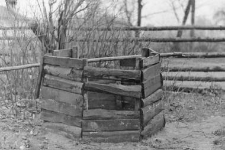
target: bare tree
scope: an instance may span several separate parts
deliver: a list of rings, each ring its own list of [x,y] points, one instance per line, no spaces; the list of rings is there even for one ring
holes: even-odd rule
[[[50,52],[55,49],[64,49],[68,39],[67,37],[67,33],[69,26],[71,22],[78,13],[84,10],[88,7],[87,2],[85,5],[85,0],[63,0],[57,4],[57,0],[49,0],[48,3],[49,8],[49,12],[47,12],[46,5],[44,1],[40,2],[37,0],[39,6],[42,14],[42,19],[40,22],[36,21],[33,21],[30,25],[32,31],[36,34],[46,50],[46,52]]]

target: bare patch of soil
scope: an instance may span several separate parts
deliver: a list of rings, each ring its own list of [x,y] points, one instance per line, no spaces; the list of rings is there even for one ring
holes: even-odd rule
[[[12,117],[7,109],[1,106],[0,117],[0,149],[41,150],[49,149],[54,150],[93,150],[91,149],[100,150],[173,150],[221,150],[225,149],[225,116],[223,115],[225,112],[225,99],[223,99],[223,94],[219,95],[206,92],[201,94],[189,93],[191,94],[183,93],[165,93],[165,111],[167,123],[165,128],[160,132],[151,138],[145,139],[138,143],[115,143],[117,144],[109,143],[90,143],[82,141],[79,139],[75,139],[67,133],[53,129],[45,128],[42,121],[38,119],[38,115],[34,120],[32,117],[24,119]]]

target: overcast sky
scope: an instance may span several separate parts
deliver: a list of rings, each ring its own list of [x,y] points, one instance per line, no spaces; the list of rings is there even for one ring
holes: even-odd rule
[[[150,24],[153,25],[159,25],[157,26],[164,25],[162,26],[171,25],[179,25],[176,19],[171,6],[170,3],[171,0],[142,0],[147,3],[143,9],[143,15],[148,17],[144,19],[143,20],[143,26]],[[213,16],[217,10],[224,8],[225,10],[225,0],[196,0],[196,18],[199,17],[204,17],[208,19],[212,20]],[[18,6],[19,6],[22,13],[25,13],[29,15],[33,13],[33,12],[37,7],[33,4],[37,1],[35,0],[18,0]],[[180,20],[182,20],[183,14],[183,10],[181,7],[177,7],[176,9],[179,15]],[[0,5],[6,6],[5,5],[5,0],[0,0]],[[187,0],[180,0],[183,1],[189,1]],[[130,0],[133,1],[135,0]]]

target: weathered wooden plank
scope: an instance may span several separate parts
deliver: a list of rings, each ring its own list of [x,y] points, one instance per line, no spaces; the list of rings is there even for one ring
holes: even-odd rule
[[[148,58],[141,58],[140,67],[141,68],[143,69],[149,66],[156,64],[160,62],[160,55],[159,54],[155,54],[157,55],[146,57]]]
[[[142,99],[142,106],[144,107],[148,105],[150,105],[157,101],[161,99],[163,95],[163,93],[162,89],[160,89],[158,90],[151,95],[147,97],[144,99]]]
[[[71,81],[72,80],[67,80],[62,78],[56,77],[49,75],[45,75],[45,76],[44,80],[43,85],[58,89],[74,93],[79,94],[83,93],[82,92],[83,87],[83,83],[79,82]]]
[[[98,91],[102,92],[101,91],[113,94],[124,96],[128,96],[138,98],[142,97],[141,96],[141,86],[139,85],[135,85],[127,86],[116,84],[107,84],[107,85],[90,82],[86,82],[88,83],[85,83],[84,88],[86,90],[94,91]]]
[[[61,50],[54,50],[53,52],[53,56],[67,57],[72,57],[72,49],[63,49]]]
[[[85,141],[102,142],[112,143],[125,142],[138,142],[140,139],[140,131],[116,131],[112,132],[83,132],[83,138]]]
[[[145,98],[152,94],[154,92],[158,89],[162,87],[162,79],[161,75],[160,75],[153,77],[146,81],[142,83],[143,90],[143,94],[142,97]]]
[[[90,120],[100,120],[117,119],[139,119],[140,117],[140,112],[138,111],[124,111],[112,110],[98,109],[95,109],[91,110],[84,110],[83,113],[83,119]]]
[[[79,94],[72,93],[60,90],[53,88],[42,86],[41,89],[41,98],[44,99],[51,99],[61,102],[63,102],[79,106],[83,106],[83,96]]]
[[[96,58],[88,59],[88,63],[98,62],[102,61],[100,62],[109,61],[121,60],[135,58],[139,58],[142,56],[140,55],[128,55],[126,56],[122,56],[110,57],[106,57]]]
[[[150,52],[149,48],[142,48],[141,51],[141,56],[144,57],[149,57],[150,56]]]
[[[70,58],[64,57],[48,56],[44,56],[44,64],[48,64],[51,65],[64,67],[69,68],[82,69],[84,68],[84,64],[85,65],[87,60],[85,59],[80,59]]]
[[[86,108],[91,109],[102,109],[115,110],[116,108],[116,96],[112,94],[105,93],[101,93],[88,91],[89,92],[86,92],[87,97],[86,104]]]
[[[46,121],[54,123],[62,123],[68,125],[79,127],[81,127],[81,119],[80,117],[76,117],[68,115],[63,114],[61,113],[50,111],[43,109],[42,110],[40,115],[40,119]]]
[[[116,101],[108,101],[101,100],[97,101],[89,101],[87,107],[85,108],[90,109],[103,109],[112,110],[116,110],[117,109],[116,105]]]
[[[71,68],[64,68],[55,66],[45,65],[44,68],[44,72],[47,74],[52,75],[57,77],[61,77],[62,78],[71,80],[76,81],[82,81],[82,76],[83,72],[82,70],[78,70]]]
[[[79,50],[77,46],[74,46],[72,49],[72,56],[70,57],[75,58],[79,58]]]
[[[71,126],[59,123],[51,123],[45,122],[42,126],[48,129],[53,130],[54,133],[58,133],[64,135],[68,138],[69,137],[73,139],[76,138],[81,138],[81,134],[82,130],[80,127]]]
[[[95,67],[85,66],[84,69],[84,76],[86,77],[93,78],[97,78],[112,77],[112,79],[114,78],[119,79],[117,78],[122,79],[131,79],[140,80],[141,78],[141,71],[139,70],[127,70],[115,69],[103,68],[99,68]]]
[[[140,99],[136,99],[135,102],[134,106],[134,110],[139,110],[141,108],[141,104]]]
[[[157,63],[157,64],[150,66],[147,68],[143,70],[142,71],[142,81],[146,81],[151,78],[160,74],[161,72],[161,63]]]
[[[96,131],[94,132],[101,131],[115,131],[132,130],[139,130],[140,128],[140,119],[118,119],[114,120],[83,120],[82,124],[82,128],[84,132],[91,132]]]
[[[132,59],[128,59],[120,60],[120,66],[123,67],[136,67],[136,58],[130,58]]]
[[[116,99],[116,95],[106,93],[102,93],[89,91],[88,90],[87,95],[89,103],[91,101],[115,101]]]
[[[40,64],[38,77],[36,86],[35,91],[35,99],[39,98],[40,93],[40,89],[42,82],[44,74],[43,67],[44,69],[43,58],[41,58],[41,60]]]
[[[52,111],[65,114],[68,115],[77,117],[81,117],[82,115],[82,108],[80,106],[72,105],[67,103],[59,102],[54,100],[48,99],[43,99],[41,104],[41,108],[44,109],[51,111]]]
[[[116,80],[100,79],[90,79],[89,77],[88,81],[89,81],[101,84],[105,84],[116,83]]]
[[[163,103],[162,101],[159,101],[151,105],[149,105],[141,109],[141,110],[143,117],[143,124],[144,126],[155,116],[161,112],[164,108]]]
[[[142,130],[141,134],[143,137],[144,138],[150,137],[151,136],[155,134],[160,131],[164,126],[165,128],[165,117],[163,112],[161,112],[161,113],[155,116],[147,125],[146,127],[145,125],[143,132]]]

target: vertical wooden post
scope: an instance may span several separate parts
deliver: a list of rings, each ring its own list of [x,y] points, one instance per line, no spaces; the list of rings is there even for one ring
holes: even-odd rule
[[[72,58],[79,58],[79,50],[77,46],[74,46],[72,49]]]
[[[44,63],[44,55],[41,59],[40,64],[38,78],[35,91],[35,98],[34,96],[35,99],[39,98],[40,93],[40,89],[42,81],[42,76],[44,75],[43,68],[44,70],[43,66],[44,67],[43,61]]]
[[[142,48],[141,52],[141,56],[144,57],[149,57],[150,53],[149,48]]]
[[[140,106],[141,98],[138,99],[137,97],[135,100],[135,109],[136,111],[140,109]]]

